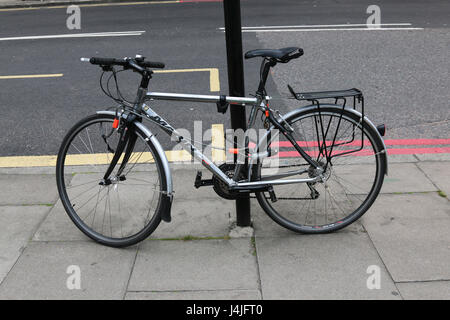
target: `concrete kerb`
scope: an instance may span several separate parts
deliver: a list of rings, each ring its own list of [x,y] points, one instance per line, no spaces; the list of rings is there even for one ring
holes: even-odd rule
[[[429,162],[446,162],[450,161],[450,154],[429,154],[425,155],[417,154],[419,155],[414,154],[412,155],[388,155],[388,163],[406,163]],[[55,174],[55,166],[35,166],[33,167],[0,167],[0,174]],[[170,167],[172,171],[183,170],[200,170],[205,169],[203,165],[197,161],[181,161],[179,162],[170,162]]]

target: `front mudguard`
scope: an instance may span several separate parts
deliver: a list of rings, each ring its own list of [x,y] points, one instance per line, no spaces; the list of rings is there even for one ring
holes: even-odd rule
[[[163,171],[163,178],[161,182],[162,186],[162,199],[160,204],[161,212],[161,219],[166,222],[171,222],[171,206],[173,199],[173,185],[171,172],[168,160],[164,151],[164,150],[155,135],[143,124],[135,120],[134,125],[144,133],[146,137],[146,141],[152,145],[155,152],[155,159],[160,165]],[[112,111],[99,111],[98,114],[106,114],[116,116],[116,112]],[[122,117],[126,118],[126,114],[123,114]]]

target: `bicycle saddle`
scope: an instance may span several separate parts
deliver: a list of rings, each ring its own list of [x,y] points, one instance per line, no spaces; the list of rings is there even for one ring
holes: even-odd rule
[[[296,47],[286,47],[288,48],[274,49],[258,49],[249,51],[245,53],[245,59],[256,57],[272,58],[279,62],[285,63],[291,61],[289,60],[297,58],[302,56],[304,52],[303,49]]]

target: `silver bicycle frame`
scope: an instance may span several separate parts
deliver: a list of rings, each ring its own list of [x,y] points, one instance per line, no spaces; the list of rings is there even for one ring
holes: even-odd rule
[[[279,180],[268,180],[249,182],[237,182],[230,178],[224,173],[209,159],[190,142],[183,138],[173,127],[146,104],[145,101],[154,100],[163,100],[195,102],[212,103],[216,103],[221,100],[221,96],[171,93],[147,92],[142,107],[142,112],[146,115],[147,119],[155,123],[159,126],[167,133],[176,139],[179,144],[195,158],[214,175],[216,176],[231,188],[240,188],[270,185],[282,185],[287,184],[315,182],[319,181],[321,177],[299,179]],[[249,127],[253,127],[256,116],[255,108],[265,102],[261,98],[251,97],[241,97],[225,96],[225,101],[233,105],[242,105],[240,106],[251,105],[253,107],[249,121]],[[265,101],[271,98],[266,96]]]

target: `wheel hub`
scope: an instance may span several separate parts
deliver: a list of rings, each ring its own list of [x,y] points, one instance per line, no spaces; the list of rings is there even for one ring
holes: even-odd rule
[[[123,175],[122,175],[118,177],[117,176],[112,178],[104,179],[99,182],[99,185],[106,186],[113,184],[117,184],[121,181],[125,181],[126,179],[127,178]]]
[[[319,182],[324,182],[328,180],[329,179],[331,175],[332,167],[331,163],[327,163],[326,167],[322,160],[319,162],[320,168],[316,168],[312,166],[309,167],[308,172],[309,177],[312,178],[320,177],[321,181]]]

